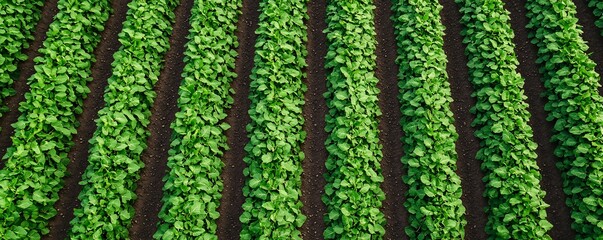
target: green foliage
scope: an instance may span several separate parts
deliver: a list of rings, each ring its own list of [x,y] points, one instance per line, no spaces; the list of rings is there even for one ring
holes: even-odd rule
[[[41,15],[41,9],[44,3],[44,0],[8,0],[1,3],[0,14],[0,108],[0,116],[9,109],[1,102],[8,97],[16,94],[13,85],[14,79],[17,78],[17,65],[22,61],[27,60],[27,55],[22,52],[25,49],[29,48],[29,42],[34,39],[33,33]]]
[[[564,191],[568,197],[566,201],[572,212],[571,216],[574,220],[572,227],[577,231],[579,239],[603,239],[603,189],[601,188],[603,180],[603,99],[598,92],[600,76],[595,72],[595,64],[588,56],[586,52],[588,47],[580,36],[582,32],[581,27],[577,23],[576,8],[571,0],[558,0],[554,1],[536,0],[529,0],[526,5],[530,22],[527,27],[532,29],[530,36],[538,48],[538,63],[542,65],[540,70],[544,77],[544,83],[547,90],[545,94],[549,101],[545,107],[549,113],[548,120],[555,122],[555,133],[551,140],[559,145],[554,153],[562,160],[557,164],[562,172]]]
[[[72,228],[70,234],[71,239],[124,239],[128,237],[128,231],[134,212],[132,205],[136,197],[135,193],[136,183],[139,178],[139,170],[145,166],[139,157],[146,147],[146,140],[149,134],[147,128],[150,116],[150,109],[156,95],[152,88],[158,79],[164,56],[169,48],[169,38],[175,18],[173,11],[179,1],[175,0],[152,1],[142,0],[134,0],[128,4],[129,9],[119,39],[123,46],[114,54],[113,73],[108,82],[104,97],[106,106],[99,111],[99,117],[96,122],[97,128],[90,142],[91,146],[88,166],[80,183],[84,187],[79,196],[82,205],[74,210],[75,217],[71,222]]]
[[[597,0],[591,0],[588,2],[588,6],[593,9],[593,12],[596,18],[597,18],[595,22],[596,26],[602,30],[601,34],[603,34],[603,1]]]
[[[405,150],[402,160],[409,173],[402,178],[409,187],[406,198],[405,206],[409,213],[409,225],[406,229],[407,235],[412,239],[463,239],[466,222],[464,218],[465,208],[461,201],[462,192],[460,179],[456,172],[457,155],[455,145],[458,135],[454,126],[454,120],[450,105],[452,101],[450,86],[446,70],[446,56],[443,49],[444,27],[441,22],[440,13],[442,7],[437,1],[421,0],[417,1],[397,0],[393,7],[399,56],[396,60],[400,67],[399,81],[402,118],[401,122],[405,135],[403,139]]]
[[[517,71],[518,61],[514,51],[513,34],[510,23],[510,18],[501,0],[455,0],[461,6],[462,20],[465,27],[462,33],[465,37],[464,42],[467,46],[465,52],[469,59],[468,63],[470,78],[475,90],[473,95],[478,101],[471,111],[477,115],[473,125],[479,128],[475,134],[480,140],[481,147],[476,158],[481,160],[485,176],[483,180],[486,184],[485,196],[488,200],[489,205],[486,210],[488,217],[486,229],[490,239],[551,239],[546,232],[553,227],[546,219],[546,209],[549,205],[544,202],[545,193],[540,187],[541,177],[537,163],[536,144],[533,139],[533,130],[528,124],[530,115],[523,91],[524,80]]]
[[[14,125],[15,131],[11,146],[4,157],[6,165],[0,172],[0,239],[38,239],[44,234],[48,233],[47,221],[57,213],[53,205],[58,199],[58,192],[62,186],[62,179],[66,172],[66,166],[69,160],[67,155],[72,145],[72,138],[78,124],[76,116],[82,112],[83,100],[89,92],[87,84],[91,79],[91,65],[95,60],[92,54],[100,39],[100,33],[104,28],[104,22],[108,19],[111,7],[108,1],[95,1],[83,0],[75,4],[69,0],[58,0],[59,12],[50,26],[44,44],[39,50],[40,56],[35,59],[35,73],[27,80],[31,91],[25,94],[25,101],[21,103],[19,109],[22,114]]]
[[[216,220],[220,216],[217,210],[220,202],[223,187],[220,175],[224,165],[222,161],[223,151],[228,149],[225,132],[230,126],[222,121],[226,116],[226,111],[233,103],[230,84],[236,76],[234,72],[237,42],[235,33],[237,20],[240,13],[241,1],[195,0],[190,21],[191,26],[185,58],[186,65],[182,75],[183,81],[180,87],[178,105],[180,109],[171,127],[174,131],[168,161],[169,173],[164,178],[165,183],[162,209],[159,215],[161,221],[158,232],[153,236],[157,239],[191,239],[195,238],[208,239],[217,239],[216,231],[217,227]]]
[[[330,72],[327,77],[327,91],[325,95],[329,111],[326,117],[326,130],[329,134],[325,144],[329,154],[326,164],[327,172],[325,176],[327,183],[323,200],[327,207],[325,238],[330,239],[361,239],[378,238],[383,237],[385,220],[384,216],[380,211],[385,196],[380,187],[383,178],[381,174],[380,163],[382,156],[379,140],[378,118],[381,114],[377,98],[379,91],[377,87],[378,80],[374,75],[376,64],[376,43],[374,25],[374,7],[371,0],[355,0],[353,1],[329,1],[327,8],[327,38],[329,46],[325,66]]]
[[[302,128],[304,123],[302,112],[306,87],[303,83],[306,52],[307,31],[303,21],[307,19],[305,0],[265,0],[260,3],[261,13],[259,19],[259,26],[257,30],[256,52],[254,60],[255,67],[252,72],[249,97],[251,104],[249,112],[251,123],[246,127],[250,141],[245,148],[247,155],[244,160],[248,167],[243,171],[247,181],[242,191],[247,200],[243,205],[243,213],[240,217],[243,227],[240,235],[241,239],[301,239],[299,228],[307,218],[301,213],[301,163],[304,157],[301,147],[306,135]]]

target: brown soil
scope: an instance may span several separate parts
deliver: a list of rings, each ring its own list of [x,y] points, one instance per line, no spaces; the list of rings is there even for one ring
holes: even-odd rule
[[[67,170],[67,175],[64,179],[64,186],[59,192],[59,199],[55,204],[58,213],[49,223],[50,233],[44,236],[44,239],[67,239],[70,226],[69,222],[74,218],[73,211],[75,207],[79,205],[78,195],[82,188],[78,183],[81,181],[82,175],[88,164],[89,148],[89,139],[91,139],[96,128],[95,120],[98,116],[98,111],[103,107],[104,103],[103,97],[105,88],[107,84],[107,80],[111,75],[111,64],[113,61],[113,53],[117,51],[121,45],[118,40],[117,34],[121,31],[126,15],[127,8],[122,8],[131,0],[114,0],[112,3],[113,13],[107,21],[106,26],[112,26],[106,28],[101,34],[101,41],[95,50],[96,61],[93,65],[91,71],[93,80],[88,85],[90,92],[84,102],[83,113],[77,118],[80,125],[77,130],[77,134],[73,136],[74,145],[68,155],[70,160]]]
[[[480,147],[479,141],[474,135],[475,130],[471,125],[476,116],[470,113],[470,108],[475,105],[476,101],[471,95],[474,90],[468,76],[467,58],[464,53],[465,46],[462,42],[463,37],[461,35],[462,26],[460,22],[461,16],[458,5],[452,0],[439,0],[444,7],[441,13],[442,20],[446,28],[444,40],[444,48],[448,59],[447,70],[451,86],[452,94],[454,101],[451,106],[455,119],[455,126],[459,136],[456,145],[456,150],[458,155],[457,168],[457,172],[461,178],[462,189],[463,193],[462,200],[466,210],[466,216],[467,224],[465,229],[466,239],[487,239],[485,228],[487,217],[484,210],[487,205],[487,201],[483,196],[485,189],[485,185],[482,180],[484,176],[480,166],[481,162],[476,159],[476,154]]]
[[[584,32],[581,34],[582,38],[586,41],[589,48],[587,52],[590,54],[590,58],[595,61],[597,65],[595,69],[597,73],[601,76],[603,76],[603,37],[602,33],[603,29],[598,28],[595,24],[596,18],[593,12],[593,9],[588,7],[588,0],[574,0],[576,7],[578,20],[578,24],[581,25]],[[603,85],[599,87],[599,93],[603,95]],[[599,81],[603,84],[603,78]]]
[[[136,194],[138,198],[134,203],[135,213],[129,233],[131,239],[151,239],[156,231],[159,220],[158,214],[162,206],[163,188],[163,177],[166,173],[168,154],[172,132],[170,125],[175,118],[175,114],[178,110],[177,102],[179,86],[182,80],[181,76],[184,66],[183,59],[190,27],[189,20],[194,0],[181,0],[179,5],[175,10],[175,22],[170,40],[170,48],[164,58],[165,65],[154,88],[157,95],[152,106],[150,122],[148,128],[151,133],[147,141],[148,147],[142,154],[141,158],[145,165],[141,172],[141,177],[137,184]]]
[[[57,0],[47,0],[42,9],[42,14],[40,20],[37,25],[33,35],[34,39],[31,43],[29,48],[23,51],[29,58],[25,61],[21,62],[18,66],[19,76],[14,82],[14,89],[16,90],[16,94],[6,99],[4,104],[8,106],[9,111],[3,114],[2,118],[0,118],[0,156],[4,156],[7,150],[12,144],[11,136],[14,136],[14,129],[11,124],[15,123],[21,114],[18,109],[20,102],[25,100],[24,94],[30,90],[27,81],[35,71],[34,66],[34,58],[39,56],[38,50],[46,38],[46,33],[54,17],[58,13]],[[4,167],[5,161],[0,161],[0,170]]]
[[[505,7],[511,14],[511,24],[514,30],[515,35],[514,42],[516,46],[516,53],[520,64],[518,69],[520,73],[525,80],[524,88],[529,106],[529,110],[532,115],[529,123],[535,133],[534,139],[538,145],[537,153],[538,155],[537,161],[542,173],[541,187],[546,193],[545,200],[550,206],[547,210],[547,219],[553,224],[553,228],[549,233],[553,239],[575,239],[575,233],[571,228],[571,221],[569,208],[565,204],[566,196],[562,189],[563,184],[560,172],[555,165],[559,160],[554,154],[555,144],[550,142],[554,124],[545,120],[548,114],[544,109],[547,100],[540,95],[546,90],[541,80],[542,76],[538,71],[539,67],[536,63],[537,55],[537,47],[530,43],[526,26],[528,22],[526,15],[525,0],[515,1],[505,0]]]
[[[408,213],[403,205],[405,201],[405,194],[408,190],[408,186],[403,183],[402,176],[407,173],[401,161],[404,152],[403,145],[401,141],[404,133],[400,124],[402,115],[400,111],[401,105],[398,98],[399,92],[397,75],[399,71],[395,60],[397,56],[396,40],[393,25],[391,18],[392,14],[392,2],[389,0],[375,0],[375,28],[377,36],[377,64],[376,75],[379,80],[378,87],[381,91],[379,95],[379,105],[382,112],[379,123],[380,137],[380,142],[383,147],[382,151],[383,157],[381,164],[382,173],[384,177],[384,181],[381,186],[386,196],[382,208],[386,218],[385,234],[384,239],[408,239],[408,236],[404,233],[404,229],[408,226]]]
[[[302,165],[303,169],[302,178],[302,193],[301,198],[303,205],[302,212],[308,218],[301,228],[302,237],[305,239],[321,239],[325,228],[323,217],[326,213],[326,207],[320,198],[324,193],[324,189],[326,182],[323,175],[326,171],[325,163],[328,155],[324,144],[327,138],[327,134],[325,130],[325,116],[328,110],[323,95],[326,91],[326,71],[324,67],[324,59],[327,52],[326,35],[323,31],[326,27],[326,0],[318,0],[314,1],[310,1],[307,6],[309,18],[307,22],[307,32],[308,36],[307,49],[308,51],[305,83],[307,87],[303,112],[305,120],[304,131],[308,134],[302,146],[305,157]]]
[[[218,229],[217,234],[219,239],[238,239],[241,229],[241,224],[238,217],[243,213],[242,205],[245,199],[242,192],[244,180],[243,170],[246,166],[243,159],[246,154],[244,150],[245,145],[250,141],[247,136],[246,125],[251,122],[248,112],[250,105],[250,100],[248,99],[250,79],[250,75],[254,64],[253,60],[255,52],[255,42],[256,38],[255,31],[258,27],[259,15],[259,0],[243,0],[242,12],[237,25],[237,37],[239,41],[238,54],[235,64],[235,70],[237,77],[231,85],[235,92],[233,96],[234,102],[225,121],[232,127],[226,131],[228,142],[229,150],[225,152],[223,161],[225,165],[221,176],[223,180],[224,188],[222,193],[222,197],[219,209],[220,217],[218,220]]]

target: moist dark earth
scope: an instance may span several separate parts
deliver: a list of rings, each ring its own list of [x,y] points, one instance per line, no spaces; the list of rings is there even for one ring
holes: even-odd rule
[[[177,110],[178,88],[180,83],[186,39],[190,26],[188,20],[194,0],[183,0],[175,12],[177,18],[170,41],[171,47],[165,58],[165,64],[155,88],[157,95],[152,111],[148,147],[142,158],[146,166],[141,172],[135,205],[136,212],[130,231],[131,239],[151,239],[156,230],[162,195],[163,177],[166,171],[168,152],[172,132],[169,127]],[[328,73],[323,66],[328,47],[325,34],[327,0],[309,0],[307,6],[309,18],[306,22],[308,38],[306,45],[308,51],[305,83],[308,87],[303,112],[307,137],[302,147],[306,157],[303,163],[302,190],[303,213],[308,217],[301,229],[303,239],[321,239],[325,226],[323,219],[326,209],[321,199],[324,192],[327,152],[324,145],[327,135],[324,129],[327,107],[323,94],[326,90],[326,77]],[[408,224],[408,213],[403,205],[407,188],[401,177],[407,172],[400,160],[404,153],[401,139],[404,134],[400,125],[401,114],[399,110],[397,79],[398,67],[395,62],[397,53],[390,0],[374,0],[377,62],[376,75],[379,79],[379,105],[383,113],[379,120],[380,142],[383,146],[382,172],[384,177],[382,188],[386,196],[382,209],[387,220],[385,239],[408,239],[403,230]],[[479,161],[474,158],[480,146],[471,124],[475,117],[469,111],[476,101],[471,96],[473,88],[468,78],[467,60],[462,40],[459,8],[453,0],[438,0],[443,7],[441,15],[445,27],[444,48],[448,60],[447,71],[454,101],[451,105],[459,138],[456,144],[458,156],[458,173],[462,180],[463,202],[466,208],[466,239],[486,239],[485,226],[487,218],[483,209],[488,205],[483,195],[485,187]],[[225,121],[232,126],[226,133],[230,149],[225,152],[222,176],[224,182],[217,233],[220,239],[238,239],[241,228],[239,218],[244,200],[242,189],[245,181],[243,173],[245,152],[243,148],[249,141],[245,127],[250,121],[248,113],[250,102],[248,98],[249,88],[259,16],[259,0],[243,0],[237,33],[239,44],[235,70],[238,76],[232,83],[234,103]],[[556,145],[550,142],[553,125],[546,120],[544,89],[537,61],[537,49],[528,39],[525,0],[503,0],[511,16],[511,24],[515,34],[516,54],[520,63],[518,70],[525,79],[524,89],[531,114],[530,124],[534,130],[538,156],[537,161],[542,173],[541,188],[547,192],[545,200],[550,206],[547,211],[549,220],[555,227],[548,233],[555,239],[574,239],[575,233],[571,228],[570,212],[565,203],[561,175],[555,165],[558,160],[553,153]],[[69,222],[73,217],[73,209],[79,205],[77,197],[82,187],[78,183],[87,165],[89,141],[96,129],[95,120],[104,104],[103,94],[112,70],[113,55],[121,46],[117,37],[125,19],[129,0],[112,0],[113,11],[102,34],[102,40],[94,52],[97,60],[92,67],[92,80],[88,85],[91,91],[84,103],[84,111],[78,118],[80,125],[73,140],[75,144],[69,154],[70,162],[59,200],[55,205],[59,213],[49,222],[50,232],[44,239],[64,239],[68,236]],[[19,116],[18,106],[28,89],[27,80],[34,72],[34,62],[52,19],[57,13],[57,0],[47,0],[43,8],[43,15],[38,25],[29,49],[23,50],[30,58],[19,64],[19,77],[15,82],[16,95],[6,99],[9,110],[0,120],[0,154],[4,155],[11,142],[10,138],[14,131],[11,126]],[[587,6],[588,0],[573,0],[577,7],[579,22],[585,32],[581,35],[588,43],[590,56],[597,64],[597,73],[603,73],[603,38],[594,23],[596,18]]]

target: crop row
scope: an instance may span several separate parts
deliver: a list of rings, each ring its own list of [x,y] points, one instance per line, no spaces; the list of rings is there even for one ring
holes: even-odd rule
[[[603,34],[603,2],[598,0],[591,0],[588,2],[588,6],[591,7],[596,18],[596,19],[595,23],[597,27],[601,29],[601,34]]]
[[[23,53],[23,50],[29,48],[29,42],[33,40],[33,33],[41,15],[41,10],[44,0],[22,1],[24,0],[14,0],[12,1],[4,1],[0,10],[0,103],[0,117],[8,110],[4,103],[4,99],[16,93],[13,87],[13,80],[17,78],[17,67],[18,63],[27,59],[27,55]]]
[[[82,112],[83,100],[90,91],[86,85],[91,79],[91,65],[95,60],[92,54],[100,39],[100,33],[104,28],[104,23],[108,19],[111,7],[108,0],[83,0],[76,4],[69,0],[58,0],[59,11],[49,28],[46,39],[39,50],[40,56],[35,59],[35,73],[27,80],[31,91],[25,94],[25,101],[20,104],[21,117],[13,125],[15,130],[11,146],[3,158],[7,164],[0,172],[0,237],[7,239],[21,239],[25,238],[38,239],[44,234],[48,233],[47,221],[57,213],[53,205],[58,199],[58,192],[62,187],[62,179],[66,173],[66,166],[69,161],[67,154],[73,144],[72,139],[78,125],[76,116]]]
[[[327,239],[366,239],[383,237],[385,219],[380,210],[385,196],[379,185],[383,182],[380,166],[382,155],[379,139],[378,118],[381,114],[377,97],[379,93],[377,86],[378,80],[374,74],[376,67],[376,35],[374,25],[374,6],[371,0],[354,0],[352,1],[329,1],[327,8],[327,41],[329,45],[325,66],[329,72],[327,78],[327,91],[324,95],[326,99],[329,110],[326,116],[326,130],[329,135],[325,144],[329,155],[326,161],[327,174],[325,176],[327,183],[323,200],[327,207],[327,215],[325,216],[326,228],[323,236]]]
[[[136,197],[135,190],[140,170],[144,165],[140,158],[146,146],[146,140],[149,134],[147,127],[150,121],[150,109],[156,96],[153,87],[157,81],[163,62],[163,58],[169,47],[169,38],[175,18],[173,11],[179,2],[175,0],[150,1],[144,0],[134,0],[128,4],[129,9],[119,39],[122,46],[114,55],[113,71],[104,94],[105,106],[98,112],[97,128],[90,142],[91,146],[88,165],[79,184],[84,185],[79,197],[82,205],[74,210],[75,217],[71,222],[72,228],[70,234],[71,239],[124,239],[128,237],[128,231],[134,212],[132,205]]]
[[[545,192],[539,188],[541,177],[537,163],[536,144],[533,139],[533,130],[528,124],[530,117],[523,89],[524,80],[517,70],[519,63],[514,51],[513,34],[510,23],[510,18],[501,0],[481,0],[477,1],[457,0],[463,15],[461,21],[466,28],[461,32],[465,37],[464,42],[467,46],[465,52],[468,57],[468,63],[470,78],[475,90],[473,94],[478,101],[472,111],[477,116],[472,125],[479,128],[475,134],[480,140],[480,149],[477,154],[477,159],[481,160],[486,188],[484,195],[488,199],[486,232],[493,238],[512,239],[550,239],[546,232],[553,227],[546,219],[546,209],[549,205],[544,202]]]
[[[443,49],[444,27],[441,22],[440,13],[442,6],[436,1],[422,0],[416,1],[400,0],[394,3],[394,20],[399,54],[396,62],[400,66],[399,83],[402,118],[401,125],[405,134],[403,141],[405,152],[402,161],[409,172],[402,178],[409,187],[406,197],[405,206],[409,213],[409,226],[405,232],[411,239],[463,239],[466,222],[464,218],[465,209],[461,201],[462,192],[460,179],[456,172],[457,154],[455,148],[455,142],[458,138],[450,105],[452,101],[451,92],[446,71],[446,56]]]
[[[226,112],[233,103],[231,83],[237,75],[233,72],[235,63],[237,40],[235,33],[237,20],[240,13],[241,1],[196,0],[193,7],[190,22],[191,27],[184,61],[186,65],[182,73],[183,80],[179,90],[178,105],[180,109],[171,127],[174,131],[168,161],[169,172],[164,178],[165,183],[164,187],[163,206],[159,216],[161,220],[158,231],[154,236],[157,239],[191,239],[195,238],[216,239],[217,220],[220,215],[217,209],[220,203],[223,184],[220,175],[223,168],[222,156],[228,147],[225,132],[230,126],[223,122],[227,114]]]
[[[571,0],[558,0],[554,2],[534,0],[528,0],[527,5],[529,22],[528,27],[533,30],[530,36],[538,48],[538,63],[542,65],[540,70],[544,76],[544,83],[548,100],[545,108],[549,113],[548,120],[554,121],[554,135],[551,140],[558,144],[555,153],[562,161],[557,165],[562,171],[564,192],[568,195],[567,204],[572,211],[571,215],[574,221],[572,226],[577,232],[579,238],[599,239],[603,237],[603,167],[603,110],[603,99],[598,92],[600,76],[595,72],[595,64],[588,56],[586,52],[588,47],[580,36],[581,32],[576,15],[576,8]]]
[[[304,94],[307,88],[303,83],[305,60],[307,53],[305,46],[307,39],[306,27],[304,23],[307,17],[305,0],[263,0],[260,4],[259,26],[256,32],[257,37],[254,67],[252,71],[249,97],[251,104],[249,112],[251,123],[246,127],[250,141],[245,148],[247,154],[244,160],[248,167],[244,171],[246,182],[242,192],[246,198],[240,220],[243,224],[241,239],[271,238],[269,239],[301,238],[299,229],[306,219],[301,210],[301,163],[304,157],[301,147],[306,135],[302,128],[304,121],[302,110],[304,103]]]

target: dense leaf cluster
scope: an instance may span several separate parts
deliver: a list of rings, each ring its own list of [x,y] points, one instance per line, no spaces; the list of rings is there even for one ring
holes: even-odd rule
[[[477,116],[472,125],[479,128],[475,134],[480,140],[480,148],[476,158],[481,160],[486,188],[484,195],[488,199],[486,231],[491,239],[550,239],[546,232],[553,227],[546,219],[546,209],[549,205],[544,202],[545,193],[540,187],[541,176],[536,160],[537,156],[536,152],[537,146],[533,139],[533,130],[528,124],[530,115],[523,90],[524,80],[517,70],[519,63],[514,51],[513,34],[510,23],[510,17],[501,0],[455,0],[461,7],[462,16],[461,21],[466,28],[461,32],[465,36],[464,43],[468,45],[465,51],[467,56],[470,75],[475,91],[472,95],[478,100],[472,111]]]
[[[241,239],[301,239],[301,234],[298,229],[304,222],[306,218],[301,212],[302,204],[300,197],[301,193],[301,164],[304,158],[301,145],[306,135],[302,128],[304,123],[302,108],[304,104],[304,94],[307,88],[303,83],[306,49],[307,34],[304,22],[308,17],[306,11],[306,0],[263,0],[260,4],[261,13],[259,19],[259,26],[256,31],[257,37],[254,67],[252,71],[249,97],[251,104],[249,112],[251,123],[246,127],[250,141],[245,148],[247,155],[244,160],[248,167],[244,171],[246,182],[242,192],[246,198],[240,218],[242,225]]]
[[[409,227],[405,230],[410,239],[463,239],[466,222],[464,218],[465,208],[461,201],[462,192],[460,179],[456,172],[457,154],[455,148],[455,142],[458,138],[450,105],[452,101],[450,86],[446,70],[446,56],[443,49],[444,27],[441,22],[440,12],[443,8],[437,1],[423,0],[416,1],[408,0],[397,0],[393,6],[395,26],[399,56],[396,60],[400,67],[399,77],[400,97],[402,117],[401,124],[405,133],[403,140],[406,152],[402,160],[409,173],[402,178],[409,187],[406,198],[405,206],[409,213]]]
[[[597,18],[595,22],[596,26],[602,30],[601,34],[603,34],[603,1],[597,0],[591,0],[588,2],[588,6],[592,8],[595,16]]]
[[[376,40],[374,24],[374,6],[371,0],[354,0],[350,1],[329,1],[327,8],[327,38],[329,46],[325,66],[328,70],[326,99],[329,110],[326,117],[326,130],[329,134],[325,144],[329,155],[326,162],[327,174],[325,174],[327,183],[323,200],[328,209],[325,219],[327,226],[323,236],[327,239],[361,239],[378,238],[383,237],[385,220],[384,216],[380,211],[385,196],[379,185],[383,182],[380,166],[382,155],[379,139],[378,120],[381,114],[377,98],[379,91],[377,87],[378,80],[374,74],[376,67]]]
[[[23,53],[23,50],[29,48],[29,42],[33,40],[33,33],[41,15],[41,10],[44,0],[8,0],[1,3],[0,14],[0,116],[9,109],[2,103],[7,97],[16,94],[13,85],[14,79],[18,77],[16,74],[18,63],[27,59],[27,55]]]
[[[179,1],[175,0],[134,0],[128,4],[129,9],[122,30],[119,35],[119,40],[122,45],[114,55],[113,71],[104,94],[105,106],[99,112],[99,117],[96,121],[97,128],[90,142],[91,146],[88,165],[79,184],[84,185],[79,197],[82,205],[75,209],[70,235],[71,239],[124,239],[128,237],[128,231],[134,212],[132,204],[136,197],[135,193],[136,183],[139,178],[139,171],[144,165],[140,158],[143,151],[146,147],[146,139],[149,134],[147,128],[150,121],[150,109],[156,95],[152,87],[157,81],[163,62],[163,58],[169,47],[169,38],[175,18],[173,11]]]
[[[47,37],[39,51],[40,56],[35,59],[35,73],[27,80],[31,91],[25,94],[25,101],[21,103],[19,109],[22,114],[13,126],[15,130],[11,146],[4,157],[6,165],[0,172],[0,239],[37,239],[48,232],[47,221],[58,213],[54,208],[69,159],[67,155],[72,145],[72,137],[78,125],[76,116],[82,112],[83,99],[90,93],[87,84],[91,79],[91,66],[95,59],[92,54],[100,39],[100,33],[104,28],[104,23],[108,19],[111,7],[108,0],[83,0],[75,2],[70,0],[58,0],[59,11],[48,30]]]
[[[154,236],[157,239],[174,239],[187,238],[217,239],[216,233],[217,227],[216,220],[220,216],[217,209],[220,203],[223,186],[220,175],[223,167],[222,156],[228,147],[225,132],[229,125],[223,122],[227,111],[233,103],[231,84],[236,75],[233,71],[237,54],[235,50],[238,45],[235,33],[237,20],[240,13],[241,1],[215,0],[195,0],[190,20],[191,27],[184,61],[186,65],[182,75],[183,81],[180,87],[178,105],[180,109],[171,127],[174,131],[168,161],[169,172],[164,178],[165,183],[164,187],[163,206],[159,216],[161,220],[158,231]]]
[[[568,195],[567,204],[571,209],[574,222],[572,226],[577,232],[579,238],[592,239],[603,239],[603,168],[603,99],[598,92],[600,76],[595,71],[595,64],[588,56],[586,52],[588,47],[580,36],[582,32],[581,27],[577,23],[576,8],[572,0],[528,0],[526,6],[528,10],[527,16],[531,20],[527,27],[532,29],[530,36],[538,48],[538,62],[541,66],[540,70],[544,77],[544,83],[547,90],[545,94],[548,99],[545,109],[550,113],[547,119],[555,123],[553,141],[558,144],[555,154],[560,157],[562,161],[557,165],[562,171],[564,192]]]

